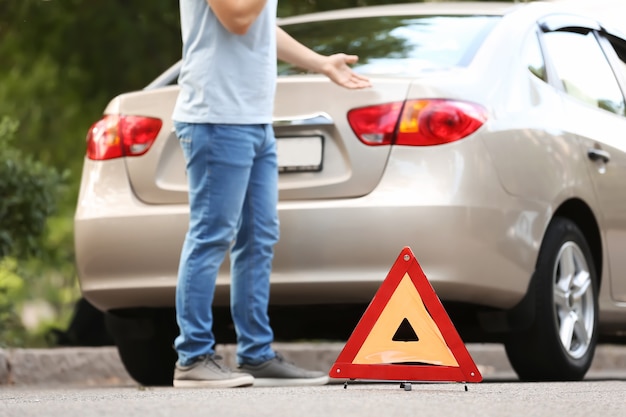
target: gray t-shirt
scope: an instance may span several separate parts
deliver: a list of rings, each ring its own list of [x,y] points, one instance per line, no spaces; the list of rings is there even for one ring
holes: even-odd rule
[[[272,122],[276,77],[276,16],[277,0],[268,0],[264,9],[245,35],[235,35],[224,28],[208,5],[206,0],[180,0],[181,26],[183,44],[181,73],[178,82],[180,90],[172,118],[176,121],[194,123],[239,124],[266,124]]]

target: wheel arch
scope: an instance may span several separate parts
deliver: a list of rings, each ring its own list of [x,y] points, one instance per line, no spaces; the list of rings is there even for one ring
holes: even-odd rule
[[[597,278],[598,291],[602,283],[603,261],[603,250],[600,229],[595,215],[589,206],[583,201],[579,199],[571,199],[564,202],[555,212],[553,217],[561,217],[569,219],[576,224],[583,234],[589,246],[592,255]]]
[[[603,253],[600,229],[595,215],[589,206],[583,201],[577,198],[573,198],[563,202],[555,211],[546,226],[546,231],[553,220],[558,217],[567,219],[575,223],[582,233],[589,246],[593,259],[593,265],[596,272],[598,291],[600,290],[603,265],[602,262]],[[535,319],[535,302],[533,289],[537,275],[533,273],[525,296],[518,304],[507,312],[507,320],[510,331],[523,330],[532,324]]]

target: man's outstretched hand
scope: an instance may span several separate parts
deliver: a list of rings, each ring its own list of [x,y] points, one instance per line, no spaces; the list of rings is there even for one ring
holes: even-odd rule
[[[351,89],[359,89],[371,87],[371,81],[366,77],[356,73],[350,66],[358,61],[358,56],[354,55],[349,55],[342,53],[338,53],[326,57],[326,61],[322,67],[322,71],[327,77],[340,86]]]

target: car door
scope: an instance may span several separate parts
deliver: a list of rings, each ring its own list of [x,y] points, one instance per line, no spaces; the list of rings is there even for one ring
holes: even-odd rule
[[[546,31],[543,36],[543,42],[556,74],[564,89],[564,102],[572,132],[581,139],[582,154],[588,159],[588,168],[597,200],[596,210],[598,214],[606,246],[612,299],[616,301],[626,301],[626,257],[622,256],[626,244],[626,125],[626,104],[620,79],[624,78],[624,62],[621,63],[622,74],[617,74],[608,61],[620,61],[611,44],[600,27],[578,27],[574,25]]]

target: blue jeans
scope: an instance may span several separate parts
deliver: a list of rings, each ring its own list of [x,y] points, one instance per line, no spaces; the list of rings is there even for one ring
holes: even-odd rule
[[[187,366],[199,356],[214,353],[215,339],[212,330],[213,321],[212,304],[218,271],[230,249],[231,262],[231,313],[237,336],[237,363],[259,364],[276,356],[271,347],[273,335],[268,316],[269,288],[274,246],[280,236],[277,211],[278,181],[276,142],[271,125],[243,125],[197,124],[175,122],[175,129],[185,157],[189,188],[190,220],[181,255],[176,293],[176,310],[180,334],[175,341],[179,363]]]

